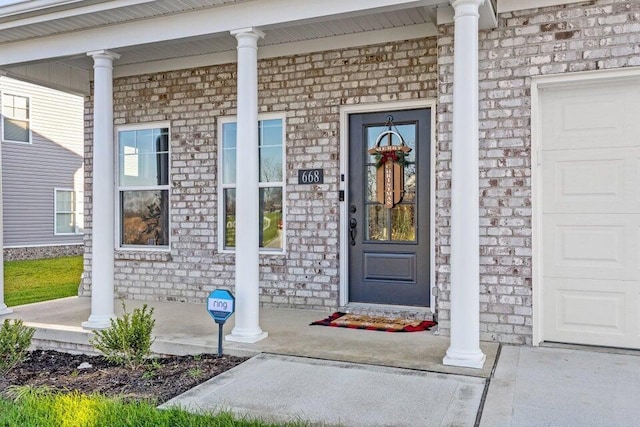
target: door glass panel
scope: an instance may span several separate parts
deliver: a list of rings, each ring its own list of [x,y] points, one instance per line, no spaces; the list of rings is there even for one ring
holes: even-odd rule
[[[373,166],[366,167],[367,173],[367,181],[365,185],[366,187],[366,202],[376,202],[377,192],[376,182],[377,178],[377,167]]]
[[[385,241],[389,239],[389,230],[388,226],[389,220],[389,210],[382,205],[378,204],[376,205],[371,205],[367,206],[367,231],[366,240],[372,240]]]
[[[403,202],[411,202],[415,201],[416,191],[417,190],[416,185],[417,174],[416,173],[416,164],[407,164],[404,168],[404,191]]]
[[[415,229],[415,210],[413,204],[401,204],[396,206],[392,209],[391,218],[391,240],[396,241],[415,241],[416,236]]]
[[[378,136],[383,132],[389,128],[382,126],[368,126],[367,129],[367,145],[364,150],[367,150],[374,147]],[[373,155],[368,155],[369,161],[375,163],[375,159]],[[386,143],[384,140],[381,144]]]
[[[415,162],[416,154],[416,143],[415,145],[416,137],[416,124],[404,124],[402,125],[397,125],[395,130],[401,135],[405,143],[405,145],[409,146],[412,150],[406,154],[405,159],[410,162]],[[394,144],[396,143],[394,140]]]
[[[415,205],[417,190],[416,181],[417,177],[416,148],[417,127],[415,123],[393,125],[392,130],[401,135],[405,143],[412,150],[405,155],[404,176],[404,193],[401,204],[396,206],[390,210],[377,202],[377,169],[375,165],[376,157],[366,152],[365,157],[365,164],[366,177],[365,188],[367,207],[367,229],[366,240],[375,241],[393,241],[412,242],[416,241]],[[388,130],[388,126],[370,126],[366,127],[367,149],[373,148],[379,135]],[[400,145],[401,141],[396,136],[392,135],[391,145]],[[389,144],[387,137],[381,141],[380,146],[385,146]]]

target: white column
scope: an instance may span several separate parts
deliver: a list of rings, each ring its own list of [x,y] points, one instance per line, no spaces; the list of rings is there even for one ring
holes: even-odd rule
[[[259,204],[258,110],[257,71],[257,41],[265,35],[257,28],[245,28],[230,32],[237,38],[237,136],[236,189],[236,213],[235,284],[236,301],[235,324],[231,334],[226,336],[226,340],[249,343],[253,343],[267,337],[267,333],[261,330],[259,323]]]
[[[4,301],[4,272],[3,265],[4,261],[3,252],[3,216],[2,183],[2,167],[1,152],[0,155],[0,315],[11,314],[13,311],[7,307]]]
[[[455,11],[453,109],[453,117],[451,191],[451,309],[450,313],[451,329],[450,345],[443,360],[444,365],[450,365],[475,368],[482,368],[486,358],[479,346],[479,188],[478,85],[478,29],[479,7],[485,0],[454,0],[450,1]]]
[[[114,241],[115,237],[114,216],[114,161],[113,106],[113,61],[120,55],[104,50],[87,53],[94,61],[93,163],[92,186],[92,234],[91,313],[88,321],[82,323],[83,327],[89,329],[102,329],[110,326],[110,319],[115,318],[114,305]]]

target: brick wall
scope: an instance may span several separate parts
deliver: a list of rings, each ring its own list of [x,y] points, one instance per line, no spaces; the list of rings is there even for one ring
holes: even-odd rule
[[[287,254],[261,256],[261,302],[267,306],[293,307],[330,310],[338,307],[339,269],[339,107],[345,105],[415,99],[435,99],[437,95],[436,38],[417,40],[264,60],[259,62],[259,100],[261,112],[286,112],[287,198],[286,202]],[[114,119],[116,125],[162,121],[171,122],[171,252],[166,254],[118,251],[116,255],[115,282],[117,296],[136,299],[202,302],[215,287],[232,288],[234,276],[234,255],[218,253],[217,218],[217,117],[236,114],[236,65],[232,64],[115,79],[114,84]],[[85,239],[86,249],[83,294],[90,293],[91,247],[92,100],[89,96],[86,103],[86,161]],[[324,168],[325,184],[310,187],[296,185],[299,168]]]
[[[436,273],[439,329],[444,336],[449,334],[449,254],[451,103],[453,59],[453,26],[441,26],[440,37],[259,61],[260,112],[285,112],[287,116],[287,254],[261,257],[261,302],[268,306],[331,309],[338,307],[339,231],[338,177],[339,169],[339,105],[410,99],[438,99],[436,155]],[[532,76],[640,65],[640,1],[594,0],[577,4],[501,14],[498,29],[480,32],[480,133],[481,339],[510,343],[532,343],[530,89]],[[233,287],[234,255],[217,253],[217,116],[235,115],[235,64],[115,79],[115,124],[171,121],[172,253],[118,252],[116,256],[116,288],[118,295],[130,298],[200,302],[216,287]],[[86,235],[84,295],[89,291],[91,256],[91,98],[86,99]],[[295,185],[297,168],[324,168],[326,183],[311,189]]]
[[[479,54],[480,102],[480,154],[481,258],[480,262],[481,286],[481,340],[531,344],[532,333],[531,244],[531,161],[530,120],[531,112],[530,89],[532,76],[614,68],[640,65],[640,1],[593,0],[571,5],[501,14],[497,30],[480,32]],[[442,27],[438,43],[439,83],[437,185],[437,281],[439,289],[439,326],[443,334],[449,334],[449,250],[451,105],[453,57],[453,26]]]

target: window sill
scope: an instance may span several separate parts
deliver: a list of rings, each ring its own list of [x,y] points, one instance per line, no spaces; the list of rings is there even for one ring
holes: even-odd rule
[[[113,257],[117,260],[126,260],[149,261],[161,261],[165,262],[172,261],[172,256],[170,251],[162,251],[154,250],[156,251],[134,250],[116,250]]]
[[[285,258],[288,252],[284,251],[266,251],[260,250],[259,252],[259,256],[262,257],[281,257]],[[232,250],[224,249],[225,250],[220,250],[219,249],[218,254],[225,255],[235,255],[236,251]]]

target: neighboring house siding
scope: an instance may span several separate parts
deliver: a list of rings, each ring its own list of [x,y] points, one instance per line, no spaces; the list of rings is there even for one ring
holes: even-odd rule
[[[74,189],[82,194],[83,178],[83,98],[39,86],[3,77],[0,80],[0,90],[4,93],[30,96],[30,108],[31,144],[2,142],[2,161],[4,236],[4,247],[14,247],[78,244],[82,242],[82,235],[55,235],[54,188]]]
[[[436,38],[425,39],[264,60],[259,62],[259,112],[286,112],[287,253],[261,256],[261,303],[272,306],[328,310],[338,308],[339,272],[339,107],[343,105],[413,99],[436,99]],[[225,65],[114,79],[114,119],[116,125],[170,120],[171,128],[171,253],[116,252],[115,284],[117,296],[153,300],[157,299],[202,302],[214,288],[234,286],[234,254],[218,253],[217,216],[217,158],[218,144],[216,122],[218,116],[236,115],[236,64]],[[86,136],[87,192],[91,186],[92,142],[92,97],[87,99]],[[297,184],[297,170],[303,168],[324,168],[324,184],[311,187]],[[89,295],[91,238],[90,208],[87,204],[84,294]]]

